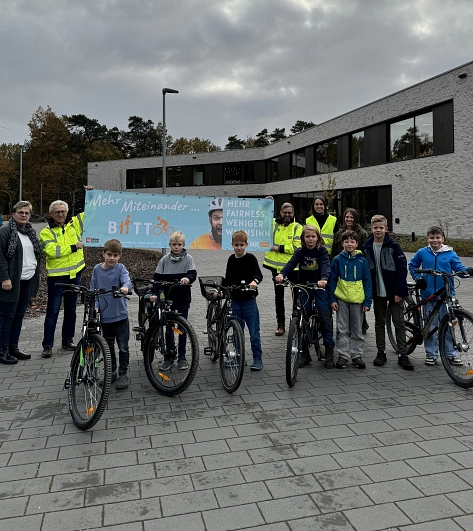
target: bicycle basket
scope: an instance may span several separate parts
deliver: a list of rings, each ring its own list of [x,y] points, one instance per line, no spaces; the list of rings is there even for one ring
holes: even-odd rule
[[[203,276],[199,277],[199,281],[202,295],[208,300],[213,300],[213,295],[216,291],[215,284],[221,285],[223,282],[223,276]]]
[[[152,284],[147,281],[141,281],[133,280],[133,288],[135,293],[140,297],[142,297],[147,294],[151,294],[152,290]]]

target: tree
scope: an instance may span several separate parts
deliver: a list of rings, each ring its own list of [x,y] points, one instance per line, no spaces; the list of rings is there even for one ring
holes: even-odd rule
[[[189,139],[182,137],[180,137],[173,142],[169,152],[172,154],[182,154],[203,153],[207,152],[220,151],[220,148],[207,139],[201,139],[197,137]]]
[[[254,142],[254,147],[264,147],[270,144],[270,137],[268,133],[268,130],[266,128],[256,135],[256,138]]]
[[[274,143],[284,139],[287,138],[285,132],[285,128],[275,128],[273,132],[270,134],[271,142],[272,143]]]
[[[312,121],[310,122],[306,122],[301,120],[297,120],[295,124],[291,127],[290,131],[294,134],[295,134],[299,133],[316,125]]]
[[[323,176],[319,176],[320,183],[326,199],[327,203],[327,210],[332,212],[334,202],[336,198],[336,178],[332,174],[330,170],[326,175],[326,180]]]
[[[244,149],[245,147],[245,141],[237,138],[237,135],[233,135],[228,137],[228,142],[225,146],[225,150],[235,150]]]

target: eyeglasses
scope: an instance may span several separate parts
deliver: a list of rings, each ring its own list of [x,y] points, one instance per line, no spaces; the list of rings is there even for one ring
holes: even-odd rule
[[[66,211],[65,210],[62,210],[58,211],[51,211],[50,214],[66,214]]]
[[[30,212],[18,211],[15,213],[22,216],[29,216],[31,213]]]
[[[294,213],[295,212],[289,211],[287,212],[282,212],[282,215],[284,216],[291,215],[291,217]]]

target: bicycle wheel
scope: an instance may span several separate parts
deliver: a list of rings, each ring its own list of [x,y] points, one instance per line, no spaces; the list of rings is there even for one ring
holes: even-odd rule
[[[143,346],[144,364],[147,376],[152,386],[163,395],[172,396],[179,394],[189,387],[195,377],[199,361],[199,347],[197,337],[192,327],[186,319],[172,312],[165,312],[164,329],[159,321],[152,322],[145,337]],[[185,357],[187,367],[179,367],[179,360]]]
[[[223,333],[224,335],[221,342],[221,350],[219,354],[219,360],[221,380],[224,388],[227,392],[232,393],[237,390],[241,383],[244,369],[245,355],[244,336],[241,327],[234,318],[229,318],[227,324]]]
[[[407,311],[404,311],[404,318],[406,338],[406,343],[407,347],[406,354],[411,354],[415,349],[418,343],[417,336],[415,332],[414,313],[411,309]],[[397,344],[394,325],[392,319],[391,304],[388,302],[386,317],[386,324],[387,334],[392,347],[397,352],[399,352]],[[410,295],[403,300],[404,308],[412,306],[415,302]]]
[[[89,429],[98,422],[106,406],[109,394],[111,382],[111,356],[109,348],[103,337],[98,334],[90,334],[86,341],[81,341],[75,351],[72,358],[68,392],[70,414],[75,425],[82,430]]]
[[[455,319],[452,332],[448,320],[448,315],[443,318],[440,324],[438,333],[439,341],[439,351],[442,362],[445,369],[450,378],[459,386],[465,388],[473,387],[473,314],[467,311],[459,309],[454,310]],[[450,349],[453,337],[453,351],[455,355],[453,359],[448,356]]]
[[[212,362],[216,362],[218,358],[217,345],[217,324],[215,320],[216,313],[218,312],[219,302],[210,302],[207,312],[207,326],[208,344],[208,348],[210,351],[210,358]]]
[[[292,318],[289,326],[286,353],[286,378],[287,384],[291,387],[295,384],[298,372],[299,355],[302,345],[302,337],[301,318],[296,316]]]

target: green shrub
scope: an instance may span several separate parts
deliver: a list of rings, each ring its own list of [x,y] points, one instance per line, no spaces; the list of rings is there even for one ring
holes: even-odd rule
[[[394,240],[398,242],[404,252],[412,252],[414,253],[421,248],[427,245],[426,237],[418,237],[415,242],[411,242],[411,236],[393,234],[395,233],[390,233]],[[451,246],[457,254],[458,256],[469,257],[473,257],[473,240],[463,240],[450,238],[446,238],[445,244]]]

